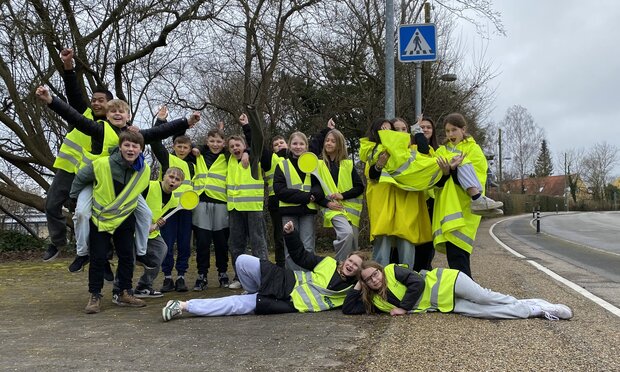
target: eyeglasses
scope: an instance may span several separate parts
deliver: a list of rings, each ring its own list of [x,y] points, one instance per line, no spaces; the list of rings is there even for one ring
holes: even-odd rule
[[[366,278],[362,278],[363,281],[368,284],[370,282],[377,280],[380,272],[379,269],[375,269],[371,275]]]

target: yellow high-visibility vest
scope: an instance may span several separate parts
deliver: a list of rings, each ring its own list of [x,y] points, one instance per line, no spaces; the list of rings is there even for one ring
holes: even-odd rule
[[[101,157],[108,157],[111,150],[117,148],[119,145],[119,140],[118,133],[114,129],[111,124],[105,121],[101,120],[97,121],[104,126],[104,137],[102,146],[102,150],[100,154],[93,154],[89,151],[84,150],[82,154],[82,161],[80,167],[81,168],[87,165],[92,164],[93,161]]]
[[[473,250],[473,246],[480,221],[482,216],[471,213],[471,197],[462,187],[455,184],[452,178],[448,178],[443,187],[435,189],[435,200],[432,225],[434,246],[436,250],[442,253],[446,253],[445,243],[449,241],[464,250],[471,254]],[[469,137],[455,146],[450,145],[442,146],[437,150],[437,155],[450,159],[453,155],[464,153],[473,166],[477,177],[483,187],[482,193],[484,194],[488,166],[484,154],[473,138]]]
[[[226,179],[227,185],[227,210],[230,211],[234,209],[238,211],[262,211],[264,203],[264,180],[262,176],[262,172],[259,172],[259,180],[254,179],[251,174],[251,167],[243,168],[242,164],[236,158],[231,157],[228,162],[227,175]],[[260,161],[257,166],[260,168]]]
[[[284,157],[280,157],[274,153],[272,154],[271,163],[271,168],[267,171],[264,172],[264,176],[267,183],[268,191],[268,195],[270,196],[274,196],[275,194],[273,187],[274,176],[276,168],[279,164],[279,163],[285,159]]]
[[[334,181],[328,167],[324,161],[319,161],[318,173],[329,190],[323,190],[326,196],[337,192],[340,193],[350,190],[353,186],[351,174],[353,170],[353,162],[349,159],[345,159],[339,162],[338,186]],[[324,216],[324,227],[332,227],[331,219],[337,215],[344,215],[354,226],[358,227],[363,206],[363,196],[360,195],[355,198],[338,201],[344,206],[344,211],[337,211],[327,208],[323,208]]]
[[[414,307],[413,312],[423,312],[430,311],[451,312],[454,308],[454,286],[459,272],[458,270],[438,268],[431,271],[423,271],[419,274],[424,278],[425,284],[424,290]],[[384,269],[384,273],[388,290],[397,298],[400,300],[404,297],[407,287],[395,278],[394,268],[396,264],[389,264]],[[374,294],[372,301],[374,306],[383,312],[390,312],[395,306],[379,296]]]
[[[150,170],[149,165],[145,163],[143,168],[139,172],[134,172],[129,181],[118,195],[115,195],[114,185],[110,165],[110,157],[103,157],[93,161],[93,167],[96,179],[93,190],[93,200],[92,215],[91,219],[100,232],[108,232],[113,233],[118,226],[134,211],[137,206],[139,195],[149,186]]]
[[[204,159],[203,154],[197,157],[194,177],[193,182],[194,191],[200,194],[204,193],[211,198],[225,202],[227,200],[226,191],[226,179],[228,166],[226,156],[221,152],[209,169]]]
[[[300,312],[316,312],[333,309],[342,306],[348,290],[353,286],[337,291],[327,289],[327,288],[337,268],[338,263],[334,258],[326,257],[319,262],[311,272],[299,271],[294,271],[296,279],[295,287],[291,293],[291,297],[294,307]]]
[[[182,169],[184,174],[184,179],[179,187],[173,192],[175,197],[179,198],[183,192],[189,190],[193,190],[192,181],[189,165],[185,160],[179,158],[173,154],[169,154],[169,167],[176,167]]]
[[[61,169],[69,173],[75,174],[79,170],[82,160],[84,150],[91,151],[91,137],[74,128],[65,137],[53,165],[56,169]],[[93,120],[93,114],[92,109],[88,108],[83,114],[84,117]]]
[[[146,199],[146,203],[151,211],[152,213],[152,224],[156,223],[166,212],[177,207],[179,203],[179,199],[172,194],[168,202],[164,205],[162,205],[163,200],[162,195],[163,195],[160,181],[149,181],[149,188]],[[149,240],[161,235],[160,229],[156,229],[149,234]]]
[[[286,180],[287,188],[307,192],[311,192],[311,174],[305,174],[303,184],[300,177],[292,163],[289,159],[285,159],[278,164],[278,165],[282,171]],[[288,203],[283,201],[279,198],[279,206],[283,207],[300,206],[300,204]],[[311,202],[307,204],[307,208],[314,210],[318,210],[316,202]]]

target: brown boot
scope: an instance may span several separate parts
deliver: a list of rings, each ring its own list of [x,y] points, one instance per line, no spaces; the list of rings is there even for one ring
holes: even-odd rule
[[[101,298],[102,296],[98,293],[92,293],[89,299],[89,301],[86,307],[85,308],[85,312],[88,314],[92,314],[99,313],[101,310]]]
[[[132,293],[127,290],[123,290],[120,294],[113,294],[113,303],[114,303],[120,306],[139,307],[143,307],[147,304],[142,300],[135,297]]]

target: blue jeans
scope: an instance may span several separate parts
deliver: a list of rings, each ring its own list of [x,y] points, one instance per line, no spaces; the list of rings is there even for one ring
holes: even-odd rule
[[[167,254],[162,264],[162,272],[167,276],[171,275],[174,266],[179,276],[186,274],[189,265],[189,260],[191,252],[190,246],[192,230],[192,211],[180,210],[168,219],[166,223],[161,229],[161,234],[168,248]],[[174,247],[175,241],[177,246],[177,259],[175,267],[174,255]]]

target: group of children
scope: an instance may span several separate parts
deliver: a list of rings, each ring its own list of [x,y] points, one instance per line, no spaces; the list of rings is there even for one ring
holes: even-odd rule
[[[72,129],[65,138],[55,163],[58,171],[48,192],[47,213],[52,243],[44,255],[46,261],[56,258],[58,248],[66,244],[66,229],[61,209],[65,203],[74,209],[77,256],[68,269],[73,272],[81,270],[89,262],[89,300],[86,313],[100,312],[103,279],[113,279],[108,259],[113,243],[119,260],[112,301],[120,306],[145,306],[140,297],[162,297],[164,292],[189,290],[184,277],[189,267],[191,236],[195,238],[198,275],[193,288],[197,292],[207,288],[212,243],[214,250],[219,286],[234,289],[244,288],[236,263],[250,245],[252,255],[263,261],[269,260],[264,215],[265,184],[269,191],[268,206],[273,225],[276,266],[299,273],[309,269],[295,260],[282,233],[285,226],[294,226],[304,250],[313,256],[315,248],[315,221],[320,212],[324,226],[335,230],[334,246],[336,262],[345,262],[358,247],[359,225],[365,190],[374,259],[384,266],[392,262],[407,264],[415,270],[430,270],[435,249],[446,253],[450,267],[472,277],[469,259],[481,214],[501,214],[501,204],[483,196],[487,164],[481,149],[467,133],[465,119],[458,113],[445,117],[446,144],[438,147],[433,121],[422,117],[412,128],[402,119],[378,119],[373,122],[365,138],[360,139],[360,158],[365,164],[366,187],[349,156],[344,136],[330,119],[326,128],[309,140],[303,132],[293,132],[287,141],[281,136],[273,137],[272,148],[263,148],[261,118],[252,105],[239,118],[244,134],[225,137],[221,127],[207,132],[205,144],[197,146],[183,133],[201,119],[199,113],[168,122],[166,107],[160,108],[155,127],[141,130],[129,125],[130,111],[126,102],[114,99],[104,88],[94,91],[90,109],[82,97],[73,68],[73,51],[65,48],[61,54],[65,69],[64,78],[69,104],[51,95],[44,86],[37,89],[37,96],[69,123]],[[160,165],[160,181],[150,181],[150,168],[141,153],[147,143]],[[200,203],[192,210],[179,210],[169,216],[164,215],[177,206],[182,195],[189,192],[197,193]],[[321,159],[313,172],[303,171],[299,159],[309,151]],[[134,290],[132,285],[134,261],[146,268]],[[162,288],[157,291],[152,285],[161,267],[164,276]],[[172,152],[167,151],[161,141],[170,136],[174,137]],[[228,274],[228,253],[236,276],[230,282]]]

